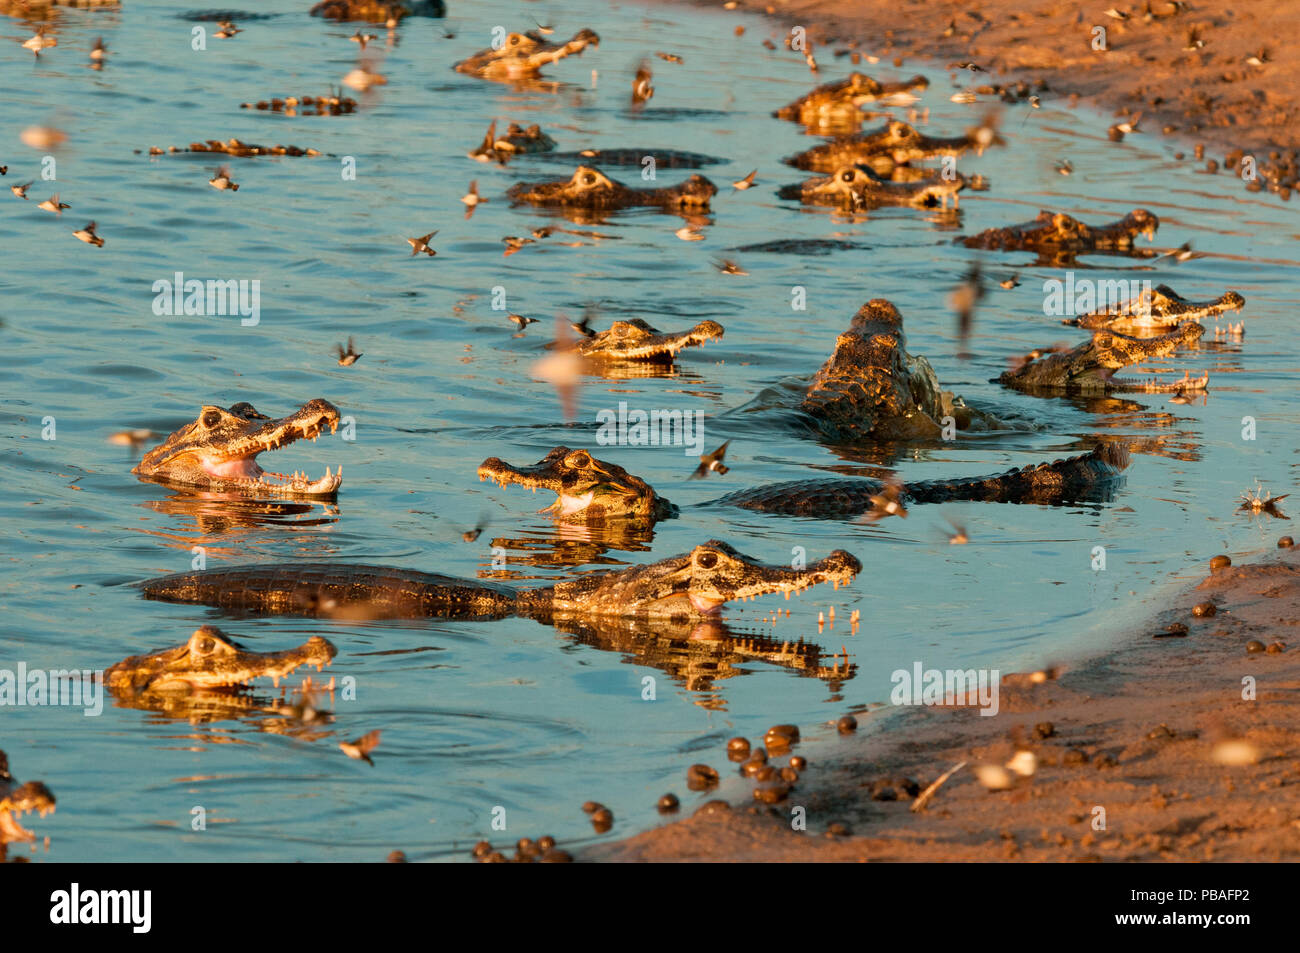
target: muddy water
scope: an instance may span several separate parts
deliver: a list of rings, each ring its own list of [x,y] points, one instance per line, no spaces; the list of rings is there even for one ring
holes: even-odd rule
[[[1174,145],[1151,134],[1106,141],[1107,118],[1046,101],[1044,110],[1010,107],[1002,121],[1010,145],[959,166],[989,176],[993,189],[963,198],[958,216],[892,209],[854,219],[777,200],[776,187],[802,178],[778,160],[814,142],[768,113],[811,86],[803,59],[759,45],[776,28],[760,19],[682,7],[460,4],[448,21],[414,19],[370,48],[387,80],[354,115],[310,118],[239,109],[240,102],[322,92],[354,66],[353,30],[305,17],[306,2],[275,1],[237,37],[192,50],[192,27],[169,3],[130,2],[122,12],[63,15],[56,47],[37,61],[16,42],[0,45],[8,92],[0,106],[5,184],[37,178],[30,202],[0,200],[4,339],[0,527],[0,668],[101,669],[128,655],[177,643],[206,621],[265,651],[324,634],[341,650],[331,672],[356,690],[316,700],[335,717],[305,731],[275,716],[277,690],[259,689],[252,711],[215,710],[191,719],[109,705],[96,717],[68,707],[6,707],[0,737],[19,779],[43,778],[59,797],[59,813],[35,824],[53,843],[40,860],[378,860],[396,846],[413,858],[462,858],[474,840],[552,834],[572,846],[593,836],[579,804],[595,797],[615,810],[614,837],[655,822],[655,798],[673,789],[690,809],[685,767],[719,758],[725,738],[792,721],[806,728],[888,699],[892,672],[915,664],[1012,669],[1114,646],[1122,622],[1148,612],[1176,574],[1216,552],[1248,553],[1271,547],[1283,524],[1236,512],[1236,497],[1259,480],[1276,495],[1294,487],[1296,232],[1293,209],[1173,159]],[[189,567],[199,546],[211,565],[309,557],[538,580],[665,557],[715,536],[773,563],[845,547],[866,566],[853,586],[730,607],[730,627],[849,651],[853,677],[830,681],[698,646],[691,658],[638,654],[636,640],[584,638],[530,622],[345,623],[294,618],[232,619],[214,610],[145,602],[125,582]],[[984,256],[993,279],[1019,273],[1016,289],[990,287],[964,360],[945,298],[972,258],[951,236],[1029,218],[1042,206],[1108,221],[1138,205],[1161,216],[1160,247],[1190,243],[1205,256],[1185,263],[1085,258],[1075,276],[1169,282],[1190,299],[1237,289],[1248,299],[1245,340],[1217,342],[1154,366],[1212,374],[1208,398],[1183,405],[1158,394],[1095,402],[1014,395],[989,382],[1019,353],[1079,337],[1043,312],[1043,281],[1065,275],[1020,253]],[[973,403],[1030,419],[1035,428],[883,453],[828,448],[772,414],[726,411],[773,401],[821,363],[855,309],[882,295],[904,312],[911,351],[929,356],[943,382]],[[123,428],[175,429],[206,404],[247,400],[277,416],[318,395],[355,420],[355,437],[297,444],[265,462],[281,472],[345,464],[338,506],[255,507],[185,497],[130,475],[137,454],[106,439]],[[1125,486],[1111,503],[1054,508],[969,504],[929,507],[869,527],[690,506],[735,488],[838,471],[920,479],[991,472],[1081,451],[1096,434],[1129,442],[1135,454]],[[465,158],[492,118],[542,124],[561,148],[687,149],[728,160],[703,172],[723,186],[701,242],[678,240],[681,219],[643,211],[585,225],[510,206],[503,193],[513,181],[569,171],[534,159],[491,168]],[[549,498],[477,483],[473,469],[488,455],[530,463],[559,443],[589,447],[643,477],[683,509],[649,538],[609,540],[534,514]],[[569,424],[552,387],[532,376],[557,312],[576,317],[590,304],[605,322],[635,316],[672,330],[710,318],[727,327],[723,342],[685,353],[671,376],[586,378]],[[449,64],[489,44],[493,25],[530,29],[529,15],[565,34],[596,27],[602,46],[549,68],[555,89],[517,90],[455,74]],[[704,413],[706,450],[730,438],[729,475],[689,482],[695,459],[681,447],[596,447],[596,414],[619,406]],[[260,318],[156,315],[153,284],[175,274],[260,282]],[[327,156],[232,161],[238,193],[210,189],[211,157],[137,154],[137,149],[227,137],[315,148]],[[931,77],[929,132],[956,135],[984,108],[951,104],[945,73],[910,62]],[[40,156],[17,138],[34,123],[65,129],[54,182],[40,181]],[[651,58],[657,93],[640,113],[626,108],[633,71],[655,49],[681,54],[682,66]],[[601,238],[559,234],[504,258],[501,238],[548,224],[599,231]],[[845,245],[820,256],[734,250],[775,239],[833,239]],[[382,729],[374,766],[344,758],[336,743]],[[521,337],[492,303],[499,286],[509,310],[542,319]],[[436,258],[411,258],[404,239],[437,228]],[[490,201],[466,222],[459,199],[471,177]],[[85,69],[86,50],[101,33],[111,53],[104,71]],[[107,245],[92,249],[69,234],[93,218]],[[351,335],[364,358],[339,368],[332,349]],[[60,220],[34,206],[56,190],[72,207]],[[720,275],[713,258],[734,258],[749,276]],[[737,193],[726,184],[758,168],[758,187]],[[24,39],[31,26],[5,19],[0,32]],[[824,76],[842,76],[847,61],[823,58]],[[950,546],[951,523],[967,529],[969,545]],[[493,808],[504,808],[507,832],[490,831]],[[461,537],[484,516],[488,525],[475,544]],[[817,615],[835,607],[837,623],[818,632]],[[805,288],[806,310],[792,310],[792,287]],[[686,175],[661,168],[657,185]]]

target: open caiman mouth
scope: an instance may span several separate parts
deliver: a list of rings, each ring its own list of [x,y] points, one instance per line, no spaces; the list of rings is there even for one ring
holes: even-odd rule
[[[294,414],[274,420],[259,412],[249,403],[238,403],[227,409],[212,405],[204,406],[196,420],[170,435],[163,444],[147,453],[133,473],[156,481],[211,489],[310,497],[333,497],[341,484],[341,466],[332,474],[328,466],[324,475],[313,482],[302,472],[287,474],[264,470],[256,461],[260,453],[277,450],[305,438],[315,441],[326,428],[335,433],[341,417],[337,407],[320,398],[311,400]]]
[[[0,749],[0,858],[3,858],[3,845],[12,842],[32,841],[36,836],[20,824],[18,818],[27,813],[35,813],[42,817],[55,811],[56,799],[44,783],[32,780],[19,786],[9,771],[7,754]]]
[[[283,651],[262,653],[249,649],[215,627],[205,625],[195,630],[185,644],[150,654],[128,657],[105,671],[105,683],[114,694],[124,697],[133,697],[146,693],[187,692],[241,687],[259,677],[270,677],[275,685],[303,665],[314,665],[318,671],[331,662],[337,651],[333,644],[319,636],[313,636],[301,646]]]

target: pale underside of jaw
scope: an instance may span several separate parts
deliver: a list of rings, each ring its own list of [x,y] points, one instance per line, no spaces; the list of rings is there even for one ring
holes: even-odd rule
[[[594,490],[580,496],[559,494],[557,500],[552,506],[539,512],[551,512],[558,516],[571,516],[585,511],[590,505],[594,498]]]

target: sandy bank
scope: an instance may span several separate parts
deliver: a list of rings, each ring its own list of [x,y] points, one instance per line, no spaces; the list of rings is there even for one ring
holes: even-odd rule
[[[738,803],[726,810],[710,809],[622,841],[590,847],[578,859],[592,861],[992,861],[1243,861],[1300,859],[1300,653],[1293,648],[1300,619],[1300,556],[1291,548],[1257,564],[1217,570],[1131,634],[1119,650],[1037,684],[1023,675],[1002,678],[999,715],[983,718],[974,708],[934,707],[909,709],[889,731],[795,746],[810,763],[787,800],[778,806]],[[1019,750],[1034,753],[1038,770],[1006,790],[990,791],[974,774],[976,764],[1003,765]],[[923,812],[910,811],[911,797],[873,801],[872,787],[902,789],[904,777],[923,788],[961,760],[969,763],[941,787]],[[807,809],[807,833],[791,831],[791,808]],[[720,750],[707,760],[722,772],[736,771]],[[1248,652],[1251,641],[1288,646],[1282,651]],[[1198,618],[1192,606],[1213,601],[1217,614]],[[1155,637],[1177,622],[1187,625],[1187,635]],[[850,836],[826,836],[831,823],[847,825]]]

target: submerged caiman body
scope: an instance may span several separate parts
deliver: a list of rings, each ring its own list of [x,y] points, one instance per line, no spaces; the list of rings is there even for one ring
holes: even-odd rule
[[[693,175],[677,186],[637,190],[611,179],[597,169],[580,165],[569,180],[538,183],[518,183],[507,190],[507,195],[516,202],[544,206],[568,207],[595,210],[612,210],[642,207],[655,207],[673,210],[708,211],[711,198],[718,192],[716,186],[704,176]]]
[[[811,178],[795,186],[784,187],[778,192],[781,198],[799,199],[803,204],[832,206],[847,210],[868,209],[886,206],[905,206],[917,208],[945,208],[951,203],[955,208],[959,202],[957,193],[968,186],[969,180],[963,175],[954,173],[950,178],[935,174],[911,181],[895,181],[883,178],[865,164],[842,167],[830,175]]]
[[[678,515],[679,509],[657,493],[647,482],[619,466],[593,457],[588,450],[558,447],[533,466],[515,467],[495,457],[484,461],[478,468],[479,479],[555,492],[558,499],[541,512],[565,522],[598,523],[617,520],[652,522]],[[1125,446],[1106,443],[1085,454],[990,475],[911,482],[901,485],[901,503],[916,504],[964,501],[1042,504],[1107,501],[1119,485],[1130,458]],[[873,498],[890,486],[885,481],[867,478],[813,478],[749,488],[698,505],[703,506],[731,506],[771,513],[828,519],[856,518],[874,509]]]
[[[721,164],[729,160],[713,156],[680,150],[623,147],[606,149],[589,149],[573,152],[545,152],[534,157],[540,161],[603,167],[632,167],[642,169],[647,168],[646,158],[652,159],[654,169],[692,169]]]
[[[399,21],[409,16],[444,17],[446,12],[443,0],[323,0],[311,8],[310,15],[338,21],[362,21],[382,24]],[[244,19],[235,15],[234,19]]]
[[[1061,323],[1091,329],[1102,329],[1140,335],[1167,330],[1187,321],[1199,322],[1229,311],[1241,311],[1246,301],[1239,293],[1229,290],[1216,299],[1201,301],[1188,301],[1167,285],[1161,284],[1152,289],[1144,290],[1136,297],[1110,308],[1095,311],[1065,320]]]
[[[800,570],[765,565],[713,539],[684,554],[641,566],[588,574],[547,587],[519,589],[400,568],[330,563],[288,563],[231,567],[162,577],[139,584],[146,598],[173,602],[198,603],[244,613],[309,615],[348,619],[436,617],[482,621],[516,615],[544,621],[605,617],[682,619],[714,617],[726,602],[778,592],[789,594],[820,583],[847,584],[862,568],[857,559],[840,549]]]
[[[958,156],[971,149],[981,152],[987,145],[977,130],[958,137],[947,138],[927,136],[904,121],[891,121],[881,128],[861,133],[835,137],[829,141],[782,160],[787,164],[800,169],[818,172],[833,172],[849,166],[865,164],[881,175],[887,175],[897,166],[917,161],[948,156]],[[987,144],[1000,143],[1000,139],[993,135]]]
[[[513,80],[538,78],[542,67],[571,55],[581,53],[588,45],[599,47],[599,36],[591,30],[584,28],[576,33],[570,40],[558,43],[549,41],[540,32],[509,33],[499,48],[487,48],[453,65],[457,71],[493,80]]]
[[[1066,214],[1042,210],[1033,221],[1016,225],[990,229],[973,236],[959,237],[956,241],[970,248],[994,250],[1026,250],[1075,253],[1101,251],[1124,253],[1134,250],[1137,237],[1144,234],[1152,240],[1160,224],[1156,215],[1139,207],[1118,220],[1101,226],[1090,226]]]
[[[925,77],[918,75],[909,80],[882,83],[860,72],[854,72],[844,79],[823,84],[791,103],[775,111],[773,115],[778,118],[795,121],[812,128],[853,123],[861,119],[861,107],[866,104],[927,89],[929,84]]]
[[[1007,386],[1026,391],[1063,391],[1071,393],[1099,393],[1122,391],[1155,393],[1205,390],[1208,382],[1208,374],[1194,379],[1185,374],[1183,379],[1170,382],[1151,380],[1132,380],[1114,377],[1115,371],[1149,359],[1166,356],[1179,348],[1193,346],[1205,332],[1204,326],[1187,320],[1173,330],[1150,337],[1137,337],[1106,330],[1097,331],[1086,341],[1071,349],[1028,356],[1021,365],[1003,374],[996,380]]]

